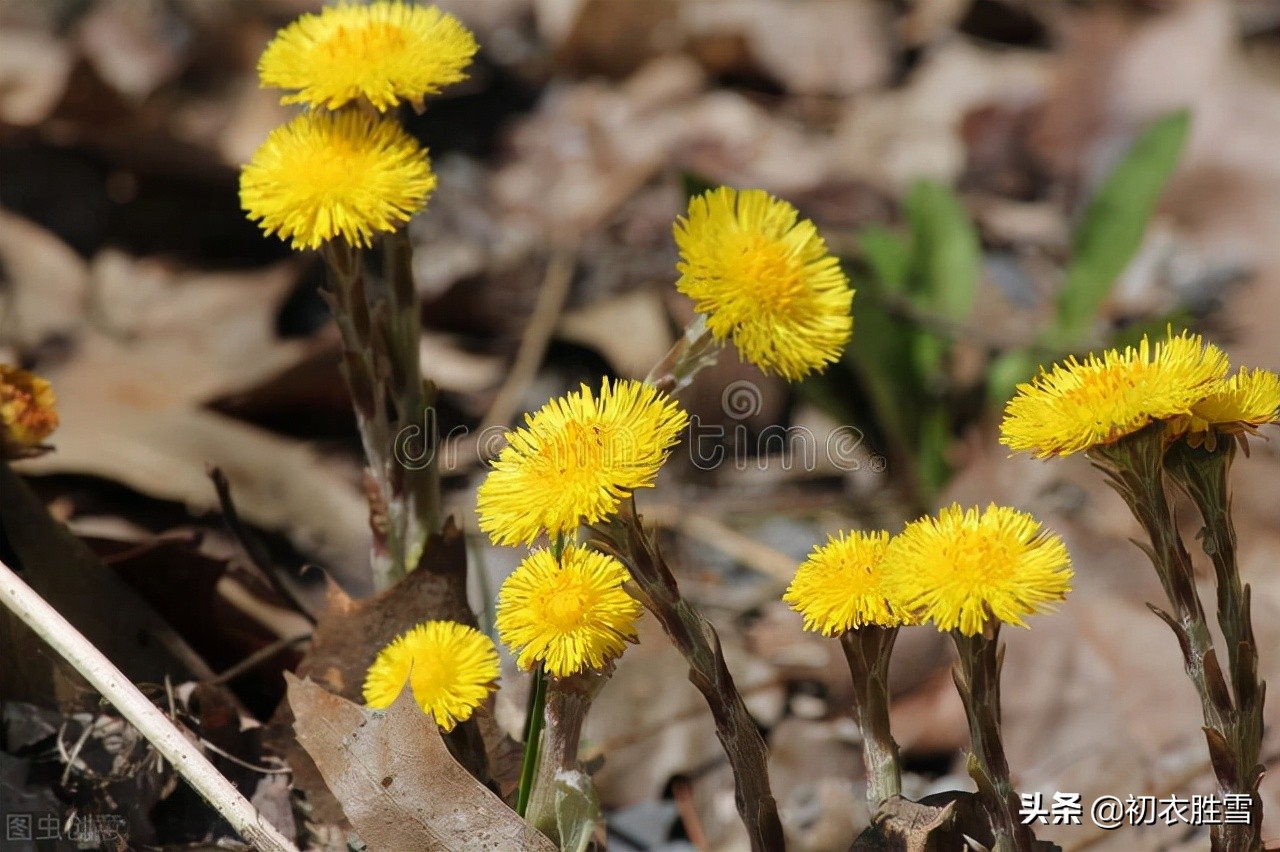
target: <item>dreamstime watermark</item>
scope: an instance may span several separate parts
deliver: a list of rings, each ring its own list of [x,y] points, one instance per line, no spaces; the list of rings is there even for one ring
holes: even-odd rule
[[[688,433],[683,443],[692,464],[702,470],[714,470],[730,464],[739,471],[779,469],[808,471],[883,472],[888,465],[884,456],[864,449],[865,434],[854,426],[840,425],[820,433],[806,427],[772,425],[753,430],[747,422],[762,412],[764,397],[758,385],[742,379],[729,384],[720,395],[722,416],[709,423],[696,413],[689,418]],[[470,465],[459,462],[489,463],[508,445],[509,428],[495,425],[476,432],[465,426],[456,426],[441,435],[434,410],[427,410],[423,424],[406,426],[397,436],[393,450],[396,461],[407,469],[420,470],[437,460],[442,471],[451,472]],[[551,461],[565,471],[591,461],[596,464],[634,457],[635,443],[644,436],[613,434],[602,440],[597,434],[595,443],[567,441],[560,450],[566,458]]]

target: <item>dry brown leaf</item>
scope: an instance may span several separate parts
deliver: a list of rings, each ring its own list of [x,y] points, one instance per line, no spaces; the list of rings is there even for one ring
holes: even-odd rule
[[[889,26],[885,4],[863,0],[836,2],[825,0],[719,0],[684,4],[682,21],[692,37],[720,39],[738,35],[757,64],[793,95],[849,96],[883,84],[891,73]]]
[[[7,27],[0,31],[0,118],[4,123],[19,126],[36,126],[46,119],[62,98],[73,64],[73,55],[64,42],[38,30]]]
[[[474,614],[457,606],[465,598],[466,557],[465,538],[450,517],[442,535],[429,538],[421,564],[396,585],[373,598],[354,600],[334,583],[329,582],[327,604],[313,632],[310,648],[296,670],[300,677],[314,679],[338,695],[355,701],[361,698],[364,678],[377,653],[397,636],[428,618],[445,619],[475,626]],[[461,724],[450,737],[461,738],[478,735],[485,740],[489,771],[504,794],[514,788],[519,771],[519,747],[498,730],[487,704],[472,721]],[[311,764],[286,735],[281,745],[294,771],[295,786],[307,791],[311,806],[323,822],[341,819]],[[282,705],[273,721],[277,727],[289,724],[288,707]],[[465,739],[468,748],[475,740]]]
[[[49,515],[42,503],[7,465],[0,460],[0,553],[31,587],[62,614],[134,682],[163,683],[165,679],[184,680],[193,675],[207,677],[213,673],[183,639],[80,541]],[[5,609],[0,609],[0,647],[4,648],[4,665],[0,666],[0,693],[12,700],[71,705],[89,691],[82,678],[55,655],[24,625]]]
[[[144,98],[179,72],[184,56],[185,40],[189,35],[188,25],[175,14],[168,5],[154,0],[107,0],[94,4],[80,24],[78,34],[80,49],[101,78],[123,95],[138,100]]]
[[[88,265],[75,251],[52,234],[32,222],[0,208],[0,260],[8,286],[0,290],[0,341],[26,346],[35,345],[52,335],[68,333],[77,327],[82,320],[88,288],[89,274]],[[3,38],[0,34],[0,56],[4,55]]]
[[[386,712],[370,711],[329,692],[317,684],[287,674],[289,704],[297,718],[294,725],[299,740],[311,756],[357,832],[371,849],[437,852],[507,852],[518,849],[530,852],[555,852],[555,846],[470,775],[450,755],[434,722],[422,712],[407,689]]]
[[[974,108],[993,103],[1019,108],[1043,99],[1051,63],[1045,55],[1015,50],[986,50],[958,40],[939,46],[913,75],[906,87],[873,92],[849,104],[836,134],[831,167],[841,177],[857,179],[891,190],[900,189],[921,178],[932,178],[950,183],[960,176],[968,158],[961,132],[961,119]]]
[[[247,523],[287,533],[296,545],[358,582],[368,558],[367,506],[355,483],[324,464],[308,446],[210,411],[202,406],[210,400],[252,388],[301,361],[323,341],[278,340],[275,331],[275,313],[293,287],[297,269],[290,262],[255,273],[204,275],[180,274],[154,261],[138,261],[108,250],[92,263],[92,305],[99,306],[91,321],[81,312],[79,341],[73,357],[44,371],[58,396],[61,426],[54,439],[58,450],[21,468],[28,474],[74,473],[100,476],[125,484],[147,495],[181,502],[200,512],[216,508],[216,496],[204,472],[209,462],[222,468],[232,482],[239,510]]]
[[[601,354],[619,374],[626,377],[643,378],[662,357],[674,342],[669,327],[669,319],[659,294],[650,289],[591,304],[563,315],[557,330],[559,337],[591,347]]]

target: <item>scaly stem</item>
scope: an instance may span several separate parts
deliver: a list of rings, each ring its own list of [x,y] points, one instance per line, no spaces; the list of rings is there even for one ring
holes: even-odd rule
[[[1222,494],[1221,507],[1206,504],[1201,510],[1206,519],[1206,547],[1212,549],[1218,581],[1219,621],[1223,622],[1236,691],[1230,690],[1214,649],[1208,621],[1196,589],[1193,565],[1178,530],[1164,485],[1165,438],[1162,426],[1153,426],[1114,443],[1090,451],[1099,467],[1107,473],[1150,539],[1151,547],[1146,549],[1164,588],[1173,613],[1151,607],[1175,632],[1184,660],[1184,667],[1200,698],[1210,759],[1222,793],[1256,796],[1261,722],[1261,692],[1252,692],[1256,679],[1256,648],[1242,637],[1253,637],[1248,624],[1248,590],[1240,587],[1235,561],[1235,539],[1226,510],[1226,464],[1219,471],[1191,471],[1200,461],[1185,463],[1171,460],[1193,494]],[[1249,824],[1215,825],[1211,830],[1212,852],[1258,852],[1260,848],[1260,802],[1255,797]],[[1242,696],[1250,703],[1236,705]],[[1251,714],[1259,714],[1255,724]]]
[[[1264,729],[1265,684],[1258,678],[1258,649],[1251,622],[1251,596],[1249,587],[1242,584],[1237,559],[1237,541],[1232,517],[1228,479],[1237,444],[1229,439],[1219,441],[1212,451],[1205,446],[1192,448],[1181,440],[1170,450],[1166,460],[1171,477],[1188,492],[1205,522],[1200,535],[1204,549],[1214,565],[1217,593],[1217,618],[1227,646],[1233,705],[1219,709],[1225,720],[1223,733],[1231,761],[1214,764],[1223,792],[1245,794],[1251,798],[1250,821],[1213,827],[1224,836],[1216,840],[1223,849],[1252,851],[1261,848],[1262,801],[1258,789],[1264,769],[1259,760]]]
[[[557,843],[561,843],[556,807],[558,774],[580,771],[578,756],[582,728],[591,704],[612,673],[588,670],[565,678],[546,677],[544,726],[540,753],[525,816],[529,822]]]
[[[848,631],[840,636],[840,642],[850,669],[853,687],[854,712],[863,735],[863,753],[866,776],[866,797],[870,813],[874,816],[884,801],[901,793],[901,775],[898,747],[891,734],[889,711],[888,670],[892,650],[899,628],[869,625]]]
[[[418,566],[428,536],[440,531],[440,483],[436,456],[438,429],[435,420],[435,388],[423,380],[419,364],[420,309],[411,277],[408,242],[400,232],[385,239],[385,281],[372,281],[366,276],[360,251],[338,239],[325,244],[323,253],[330,279],[324,294],[343,340],[342,368],[352,399],[366,459],[366,492],[370,502],[370,522],[374,537],[372,567],[375,590],[386,589]]]
[[[1036,840],[1031,830],[1019,817],[1020,800],[1012,784],[1000,733],[1000,677],[1003,655],[998,643],[999,623],[995,622],[988,635],[966,636],[958,631],[951,633],[958,652],[958,665],[954,672],[954,679],[966,711],[971,743],[969,770],[978,787],[978,794],[990,821],[994,839],[993,852],[1032,852]]]
[[[1143,548],[1151,560],[1164,589],[1173,614],[1154,610],[1175,632],[1183,654],[1186,672],[1199,694],[1206,726],[1221,729],[1220,705],[1213,695],[1217,692],[1230,699],[1218,664],[1205,614],[1195,584],[1194,569],[1175,522],[1163,481],[1163,434],[1159,428],[1149,428],[1114,443],[1094,449],[1091,454],[1124,499],[1148,536],[1152,546]]]
[[[779,852],[785,848],[784,835],[768,777],[768,752],[763,738],[729,672],[715,629],[690,602],[684,599],[651,533],[644,531],[630,499],[610,527],[595,527],[600,537],[593,544],[624,562],[635,585],[634,594],[652,613],[689,666],[688,678],[705,698],[733,772],[735,784],[735,802],[744,823],[752,852]]]

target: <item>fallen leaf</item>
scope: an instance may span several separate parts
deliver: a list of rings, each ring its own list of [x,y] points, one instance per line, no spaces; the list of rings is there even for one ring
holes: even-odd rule
[[[436,726],[420,709],[407,689],[386,712],[370,711],[329,692],[317,684],[287,674],[289,704],[296,717],[294,727],[300,743],[306,748],[361,838],[371,849],[464,852],[524,850],[528,852],[555,852],[555,846],[482,785],[451,757]]]
[[[298,677],[313,679],[337,695],[359,702],[366,673],[379,651],[394,638],[426,619],[445,619],[475,626],[474,614],[457,603],[465,600],[466,539],[451,518],[440,536],[429,538],[421,565],[393,587],[370,599],[355,600],[330,581],[326,607],[315,626],[309,651],[297,668]],[[487,706],[449,735],[454,742],[470,749],[478,737],[484,741],[489,773],[504,794],[514,788],[519,771],[519,747],[499,730]],[[287,734],[289,705],[282,705],[272,724],[285,737],[280,745],[295,773],[295,786],[307,791],[311,805],[325,821],[339,817],[306,756],[294,746]]]
[[[42,371],[56,391],[62,423],[55,438],[57,451],[23,466],[24,474],[91,474],[119,482],[149,496],[178,501],[199,512],[217,508],[216,495],[204,472],[210,462],[224,470],[233,485],[238,509],[248,524],[285,532],[300,550],[316,556],[356,589],[366,580],[370,537],[366,503],[355,482],[320,460],[308,446],[213,412],[204,403],[264,383],[309,355],[324,341],[279,340],[274,319],[298,272],[291,262],[253,273],[209,275],[182,274],[154,261],[139,261],[107,250],[95,257],[90,276],[97,316],[82,318],[74,355]]]

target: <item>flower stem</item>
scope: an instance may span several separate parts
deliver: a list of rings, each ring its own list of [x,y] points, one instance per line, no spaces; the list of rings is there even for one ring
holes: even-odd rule
[[[683,335],[653,368],[645,382],[668,394],[674,395],[690,385],[699,371],[712,365],[717,361],[721,351],[707,325],[707,316],[699,314],[687,326]]]
[[[1215,693],[1230,699],[1218,664],[1205,614],[1195,585],[1194,568],[1177,528],[1163,481],[1163,435],[1158,429],[1149,428],[1124,439],[1091,451],[1147,534],[1152,546],[1142,548],[1151,560],[1163,587],[1173,612],[1155,611],[1175,632],[1183,654],[1186,672],[1199,694],[1206,726],[1220,730],[1221,720]]]
[[[886,800],[901,793],[901,775],[898,747],[891,734],[889,710],[888,670],[891,653],[899,628],[870,625],[845,632],[839,638],[850,670],[853,687],[854,712],[863,735],[863,753],[866,776],[866,797],[870,813],[874,815]]]
[[[1227,850],[1255,850],[1261,847],[1262,802],[1258,789],[1264,769],[1259,760],[1264,729],[1265,684],[1258,678],[1258,650],[1252,626],[1250,588],[1241,581],[1228,481],[1236,447],[1235,441],[1224,440],[1212,450],[1179,442],[1169,451],[1166,461],[1171,477],[1189,493],[1205,524],[1199,537],[1214,566],[1217,591],[1217,619],[1226,643],[1233,701],[1232,706],[1219,708],[1225,723],[1222,733],[1231,759],[1229,764],[1214,762],[1223,792],[1247,794],[1251,799],[1250,822],[1214,827],[1224,835],[1217,843]]]
[[[1205,546],[1214,563],[1218,582],[1218,613],[1229,648],[1234,690],[1229,689],[1215,650],[1205,613],[1196,588],[1193,564],[1179,534],[1164,485],[1165,448],[1162,430],[1151,427],[1113,444],[1095,449],[1093,454],[1148,535],[1152,547],[1145,549],[1164,587],[1173,613],[1152,607],[1178,637],[1186,671],[1200,698],[1210,759],[1223,794],[1246,794],[1254,799],[1249,823],[1215,825],[1211,830],[1212,852],[1256,852],[1261,849],[1260,830],[1261,803],[1256,791],[1261,771],[1257,764],[1261,738],[1262,691],[1256,675],[1256,651],[1249,622],[1249,592],[1241,586],[1235,560],[1235,537],[1229,514],[1226,479],[1230,460],[1222,459],[1220,469],[1193,470],[1203,463],[1176,457],[1184,450],[1174,449],[1170,461],[1170,473],[1177,476],[1196,500],[1206,524]]]
[[[420,310],[410,270],[410,249],[404,233],[393,234],[384,239],[384,280],[372,280],[366,275],[360,251],[340,240],[328,242],[322,252],[329,273],[327,290],[323,291],[343,340],[342,369],[350,391],[366,459],[366,491],[370,501],[370,523],[374,536],[372,567],[375,590],[388,588],[417,566],[429,535],[440,531],[440,481],[436,456],[435,387],[422,379],[419,361]]]
[[[734,775],[736,805],[745,826],[752,852],[779,852],[785,848],[784,834],[768,778],[768,752],[763,738],[728,670],[716,630],[690,602],[684,600],[651,532],[645,532],[631,500],[626,501],[613,527],[595,529],[600,536],[593,544],[624,562],[635,584],[634,594],[654,616],[689,666],[689,680],[701,692],[711,711],[719,740],[724,748]]]
[[[533,778],[525,815],[530,823],[557,843],[561,843],[556,804],[558,774],[579,771],[578,753],[583,725],[592,702],[608,679],[610,672],[588,671],[563,678],[545,678],[545,723],[537,769]]]
[[[1032,852],[1036,840],[1029,826],[1019,819],[1020,800],[1013,787],[1000,733],[1000,676],[1004,654],[998,643],[999,625],[997,621],[989,636],[967,636],[958,631],[951,632],[958,654],[958,664],[953,673],[955,682],[965,708],[971,743],[969,770],[978,787],[978,794],[990,821],[994,839],[993,852]]]

